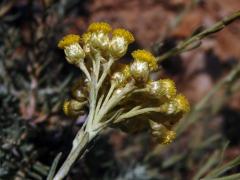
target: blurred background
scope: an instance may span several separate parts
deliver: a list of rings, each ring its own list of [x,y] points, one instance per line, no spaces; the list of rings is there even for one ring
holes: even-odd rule
[[[45,179],[54,158],[59,152],[63,152],[61,162],[69,152],[73,137],[82,124],[64,116],[61,106],[70,89],[71,84],[82,74],[78,69],[66,62],[63,52],[57,48],[57,43],[60,38],[69,33],[82,34],[91,22],[104,21],[115,27],[126,28],[134,34],[136,39],[135,43],[129,47],[129,51],[139,48],[144,48],[150,50],[157,56],[161,55],[177,45],[180,41],[212,25],[226,16],[240,9],[240,0],[234,0],[88,0],[0,0],[0,164],[0,179],[6,180]],[[218,176],[226,176],[240,172],[240,104],[240,68],[236,69],[240,60],[240,21],[237,20],[223,30],[203,40],[201,46],[195,49],[167,59],[160,64],[161,72],[160,77],[170,77],[175,80],[177,87],[190,101],[192,110],[179,126],[179,136],[176,141],[169,145],[162,146],[153,141],[145,133],[133,135],[128,135],[116,130],[107,129],[97,140],[94,147],[90,148],[86,156],[77,162],[68,177],[69,180],[115,179],[120,180],[178,180],[199,179],[218,172]],[[238,175],[234,179],[240,179]]]

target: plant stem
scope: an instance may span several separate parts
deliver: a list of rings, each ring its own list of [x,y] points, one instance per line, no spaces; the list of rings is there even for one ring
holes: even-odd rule
[[[201,44],[201,40],[210,35],[220,31],[225,27],[237,19],[240,18],[240,11],[238,11],[224,18],[210,27],[194,35],[179,43],[177,46],[170,50],[160,56],[157,57],[158,62],[162,62],[162,61],[167,59],[178,54],[186,51],[190,49],[193,49],[197,47]]]
[[[90,74],[87,69],[83,61],[81,61],[79,65],[80,69],[82,70],[89,81],[91,81],[91,77]]]
[[[73,164],[79,155],[83,153],[86,146],[89,142],[90,141],[88,133],[84,132],[85,131],[81,129],[76,136],[74,140],[75,142],[75,146],[73,141],[73,146],[67,158],[62,165],[53,179],[54,180],[60,180],[64,178],[67,174]],[[76,144],[77,140],[79,143]]]
[[[97,84],[97,89],[98,91],[101,86],[103,82],[108,74],[111,67],[114,61],[114,59],[112,58],[110,58],[106,65],[102,74]]]
[[[118,123],[124,120],[125,119],[131,118],[136,116],[139,115],[152,112],[159,112],[160,110],[160,108],[158,107],[147,107],[149,108],[145,108],[139,109],[140,108],[135,108],[126,113],[123,113],[125,114],[119,116],[115,121],[115,123]]]
[[[60,180],[64,178],[68,173],[71,167],[78,157],[83,155],[87,147],[90,143],[99,133],[105,126],[100,126],[99,123],[100,119],[95,118],[96,108],[98,96],[98,92],[100,87],[105,79],[108,73],[113,62],[113,58],[112,60],[111,58],[105,67],[103,72],[99,80],[98,80],[100,72],[100,61],[101,55],[100,57],[99,55],[95,57],[96,61],[97,62],[93,62],[92,72],[91,73],[91,77],[86,67],[83,63],[81,65],[80,63],[80,68],[85,74],[90,81],[90,94],[89,92],[90,100],[89,98],[90,107],[89,114],[87,119],[82,127],[78,132],[74,140],[73,141],[73,145],[71,150],[68,156],[53,179],[54,180]],[[94,120],[97,119],[97,121]]]

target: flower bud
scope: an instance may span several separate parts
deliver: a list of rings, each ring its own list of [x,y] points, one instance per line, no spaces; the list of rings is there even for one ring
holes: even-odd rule
[[[72,95],[75,99],[79,101],[83,101],[86,100],[86,97],[80,89],[75,89],[73,90],[72,91]]]
[[[113,73],[112,77],[111,78],[111,83],[115,84],[117,88],[118,87],[121,87],[125,85],[129,80],[131,76],[130,69],[128,65],[126,65],[118,67],[120,68],[120,71]]]
[[[94,48],[98,49],[105,50],[109,48],[109,39],[108,34],[111,30],[111,26],[108,24],[103,22],[99,22],[97,23],[93,23],[89,26],[88,31],[89,32],[91,33],[91,36],[89,41]]]
[[[84,42],[83,49],[86,55],[89,55],[91,52],[91,47],[90,43],[91,33],[89,32],[85,33],[82,35],[83,44]]]
[[[86,85],[84,84],[87,82],[83,82],[82,78],[81,80],[79,80],[75,83],[74,84],[71,89],[72,97],[77,100],[81,102],[86,101],[87,98],[86,98],[88,94],[88,89]]]
[[[85,56],[85,54],[83,50],[79,44],[77,43],[75,43],[70,45],[66,47],[65,47],[64,51],[66,56],[67,61],[71,64],[78,64],[81,60],[82,62]]]
[[[71,64],[77,64],[84,59],[85,55],[85,54],[79,43],[80,41],[80,36],[72,34],[70,34],[64,37],[59,41],[58,46],[59,48],[64,49],[64,50],[66,57],[67,61]]]
[[[85,106],[85,102],[81,102],[74,100],[66,100],[63,105],[63,110],[65,114],[65,115],[70,116],[74,116],[72,117],[78,116],[84,114],[83,107]]]
[[[149,73],[150,73],[149,67],[147,62],[140,61],[136,61],[136,59],[130,66],[130,70],[131,74],[136,81],[139,82],[147,82],[149,77]]]
[[[112,75],[111,80],[112,84],[117,84],[115,85],[120,86],[125,83],[126,79],[126,78],[122,72],[116,72]]]
[[[105,50],[109,48],[109,41],[110,43],[109,39],[108,34],[107,34],[103,32],[96,32],[92,33],[92,35],[90,41],[92,46],[97,49]]]
[[[112,34],[113,36],[113,37],[110,43],[110,52],[113,57],[115,57],[119,58],[125,55],[127,51],[128,45],[134,41],[134,38],[132,34],[128,31],[124,29],[115,29]]]
[[[176,137],[176,133],[174,131],[168,130],[165,126],[160,123],[156,122],[150,120],[149,123],[150,123],[151,131],[152,134],[154,138],[156,138],[160,144],[168,144],[172,142]]]
[[[160,111],[165,114],[168,115],[175,115],[180,114],[182,115],[186,113],[190,110],[189,102],[188,101],[185,97],[186,96],[184,96],[180,94],[177,95],[177,96],[172,99],[168,102],[164,104],[161,106],[160,107]]]
[[[128,45],[126,41],[125,42],[124,38],[120,37],[113,37],[110,43],[110,52],[113,57],[117,57],[119,58],[125,55],[127,51]]]
[[[109,33],[112,29],[110,25],[108,23],[104,22],[93,22],[95,23],[91,23],[88,28],[88,32],[100,32],[100,31],[105,33]]]
[[[161,144],[169,144],[173,142],[173,141],[176,137],[176,133],[173,131],[169,131],[171,130],[167,131],[166,132],[164,136],[163,136],[161,140]]]
[[[157,59],[149,52],[145,50],[137,50],[132,52],[132,56],[134,59],[135,60],[143,62],[146,62],[149,66],[150,71],[153,71],[157,69],[158,67],[157,63]]]
[[[176,90],[174,81],[173,81],[169,79],[161,79],[161,80],[149,82],[146,87],[149,94],[157,98],[162,102],[164,102],[172,98],[176,95]]]

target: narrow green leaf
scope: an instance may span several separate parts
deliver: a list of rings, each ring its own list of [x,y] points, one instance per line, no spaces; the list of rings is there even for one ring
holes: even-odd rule
[[[196,180],[200,179],[200,177],[201,177],[209,170],[215,165],[216,165],[219,160],[220,151],[219,153],[219,151],[215,151],[210,157],[204,165],[202,165],[202,167],[196,174],[193,179]]]
[[[231,175],[218,178],[204,178],[200,180],[239,180],[240,178],[240,173],[236,173],[236,174]]]
[[[53,162],[48,175],[47,180],[52,180],[54,176],[58,163],[61,157],[62,153],[59,153],[55,158]]]
[[[162,163],[162,168],[167,168],[177,163],[177,162],[182,160],[186,155],[186,153],[182,153],[184,154],[177,154],[172,156],[166,160]]]
[[[235,167],[239,165],[240,163],[240,156],[237,157],[231,161],[211,171],[206,177],[207,178],[214,178],[218,177],[222,174]]]

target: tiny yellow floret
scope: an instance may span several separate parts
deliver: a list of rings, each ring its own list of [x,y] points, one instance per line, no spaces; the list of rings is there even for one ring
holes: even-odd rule
[[[116,36],[123,37],[128,43],[129,44],[133,42],[134,42],[135,39],[134,38],[131,32],[128,31],[124,29],[118,28],[119,29],[115,29],[112,34],[114,38],[114,36],[118,37]]]
[[[70,109],[68,108],[70,108],[69,104],[70,106],[70,101],[66,100],[65,99],[63,106],[63,110],[65,115],[69,116],[70,114]]]
[[[176,89],[174,81],[170,79],[161,79],[157,81],[149,81],[147,84],[147,89],[149,93],[157,98],[159,98],[165,101],[169,100],[176,95]]]
[[[83,34],[82,36],[82,40],[85,44],[86,43],[90,40],[91,36],[91,33],[89,32],[87,32]]]
[[[102,22],[97,22],[90,24],[88,28],[88,32],[96,32],[101,31],[105,33],[109,33],[112,29],[111,27],[108,23]]]
[[[132,57],[136,60],[143,61],[148,63],[151,70],[156,70],[158,67],[157,63],[157,59],[148,51],[144,50],[137,50],[132,52]]]
[[[162,144],[168,144],[172,143],[172,142],[176,137],[176,133],[173,131],[167,131],[164,137],[163,138]]]
[[[111,78],[114,83],[115,83],[117,87],[121,87],[126,85],[126,84],[129,80],[131,76],[130,69],[128,65],[124,65],[120,64],[116,67],[120,70],[114,73],[113,74]]]
[[[164,79],[160,80],[165,86],[168,90],[169,88],[169,93],[171,96],[171,97],[175,95],[176,93],[176,89],[175,82],[173,80],[169,79]]]
[[[131,77],[131,74],[129,65],[124,65],[121,69],[122,72],[124,76],[128,78]]]
[[[189,103],[187,99],[184,95],[180,94],[178,94],[175,98],[175,100],[178,104],[179,106],[178,107],[182,112],[186,113],[190,111],[190,107]]]
[[[65,47],[75,43],[79,43],[81,38],[80,37],[79,35],[71,34],[65,36],[59,41],[58,46],[59,48],[64,49]]]

